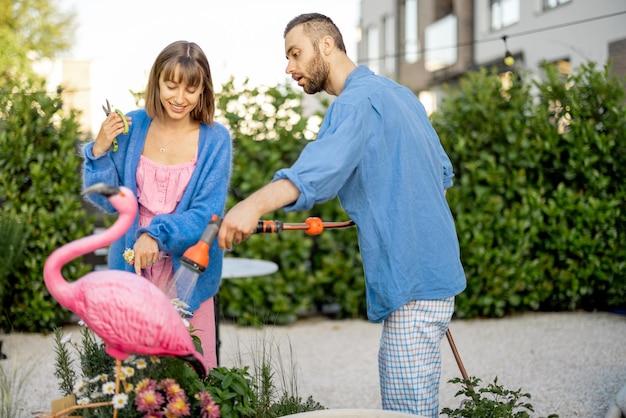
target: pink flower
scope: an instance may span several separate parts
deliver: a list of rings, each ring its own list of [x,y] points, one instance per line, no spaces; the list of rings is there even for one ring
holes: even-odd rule
[[[157,411],[160,407],[163,401],[163,395],[150,388],[146,388],[136,393],[135,403],[138,411],[145,412],[153,412]]]
[[[215,402],[211,401],[208,404],[202,408],[202,418],[220,418],[220,411],[218,406]]]
[[[175,397],[168,402],[166,409],[166,416],[169,417],[176,418],[184,416],[189,416],[190,410],[190,405],[186,402],[186,398],[183,392],[182,396]]]
[[[156,382],[153,380],[149,378],[145,378],[136,384],[135,388],[135,392],[137,393],[145,389],[157,390],[156,389]]]
[[[160,387],[164,390],[166,394],[166,398],[170,401],[180,396],[181,395],[185,396],[184,391],[180,386],[174,379],[168,378],[169,379],[164,379],[160,381]]]
[[[212,399],[210,394],[206,391],[201,391],[195,394],[195,398],[199,400],[201,408],[202,414],[202,418],[220,418],[220,411],[218,406]]]

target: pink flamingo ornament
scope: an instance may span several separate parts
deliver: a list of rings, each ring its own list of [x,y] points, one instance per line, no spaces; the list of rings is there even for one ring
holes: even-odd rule
[[[75,313],[104,343],[106,352],[116,360],[118,370],[116,382],[116,394],[119,388],[120,363],[132,354],[151,356],[168,356],[181,358],[190,364],[201,378],[206,377],[206,367],[202,356],[197,352],[188,328],[167,296],[149,281],[131,272],[112,270],[94,271],[73,282],[65,281],[61,268],[72,259],[108,245],[123,235],[133,222],[137,213],[137,200],[132,191],[124,187],[112,187],[101,182],[84,190],[82,194],[97,193],[104,195],[120,214],[113,225],[104,232],[82,238],[58,248],[46,260],[43,273],[45,284],[50,293],[61,305]]]

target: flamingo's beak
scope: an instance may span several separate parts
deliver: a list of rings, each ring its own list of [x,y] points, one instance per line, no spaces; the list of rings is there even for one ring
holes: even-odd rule
[[[120,188],[112,186],[105,183],[97,183],[83,190],[81,194],[84,195],[89,194],[93,194],[97,193],[107,197],[115,195],[120,193]]]

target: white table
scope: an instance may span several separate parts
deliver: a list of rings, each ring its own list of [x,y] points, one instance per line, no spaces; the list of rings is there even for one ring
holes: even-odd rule
[[[278,267],[276,263],[269,261],[244,258],[225,257],[223,260],[222,273],[222,278],[226,279],[261,276],[271,274],[277,271]]]
[[[222,276],[223,279],[231,279],[262,276],[272,274],[278,270],[278,265],[274,262],[262,260],[245,258],[223,257]],[[216,356],[218,367],[220,363],[220,349],[221,343],[219,333],[220,312],[219,295],[219,291],[214,297],[215,322],[216,344]]]

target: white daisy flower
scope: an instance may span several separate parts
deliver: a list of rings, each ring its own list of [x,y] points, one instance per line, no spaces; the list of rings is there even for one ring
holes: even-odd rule
[[[135,372],[134,368],[132,367],[123,367],[122,369],[122,373],[124,376],[124,378],[128,378],[134,376]]]
[[[83,393],[88,387],[89,382],[85,379],[80,379],[75,382],[73,390],[73,393],[79,395]]]
[[[103,394],[108,395],[113,395],[115,392],[115,383],[113,382],[107,382],[102,385],[102,390]]]
[[[121,409],[125,407],[127,405],[128,401],[128,395],[124,393],[120,393],[116,395],[115,395],[112,400],[113,406],[115,409]]]
[[[135,365],[138,370],[142,370],[146,368],[148,364],[146,360],[141,358],[139,358],[135,361]]]
[[[122,255],[126,262],[130,264],[134,259],[134,250],[130,248],[126,248],[123,253]]]

